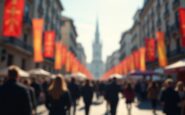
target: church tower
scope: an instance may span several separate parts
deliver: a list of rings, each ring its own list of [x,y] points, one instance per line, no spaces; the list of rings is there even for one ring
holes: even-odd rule
[[[91,64],[91,71],[95,78],[98,79],[103,74],[104,70],[104,64],[102,60],[102,44],[100,40],[100,36],[99,23],[97,19],[96,25],[95,36],[95,41],[94,39],[92,47],[93,49],[93,58]]]

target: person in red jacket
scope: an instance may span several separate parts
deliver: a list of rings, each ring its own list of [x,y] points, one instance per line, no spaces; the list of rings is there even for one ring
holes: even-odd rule
[[[129,115],[131,114],[131,110],[132,106],[131,105],[134,101],[135,96],[134,89],[132,87],[131,83],[127,83],[127,84],[123,92],[123,94],[126,100],[125,103],[126,101],[126,105],[128,112]]]

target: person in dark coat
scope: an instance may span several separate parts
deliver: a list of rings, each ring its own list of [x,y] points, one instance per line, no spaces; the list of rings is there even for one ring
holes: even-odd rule
[[[90,107],[91,103],[92,105],[93,93],[93,87],[91,85],[89,80],[87,80],[86,79],[85,84],[82,88],[82,95],[85,106],[85,115],[89,115]]]
[[[32,107],[32,113],[35,114],[36,114],[37,110],[36,112],[37,106],[36,97],[34,88],[31,87],[31,83],[29,79],[27,79],[23,81],[23,83],[26,87],[27,85],[27,89],[28,88],[31,99]]]
[[[66,83],[63,77],[58,75],[53,82],[49,87],[48,92],[46,98],[46,107],[47,107],[49,111],[49,115],[67,115],[67,111],[69,110],[71,103],[71,98],[68,90],[67,87]]]
[[[167,87],[166,88],[162,93],[161,97],[161,101],[163,105],[163,110],[166,115],[179,115],[178,103],[180,102],[180,98],[177,92],[174,90],[173,85],[173,81],[170,79],[169,79],[165,81]]]
[[[75,78],[72,78],[70,84],[69,82],[69,87],[68,85],[71,96],[72,100],[73,111],[73,115],[77,114],[76,113],[76,108],[78,98],[79,100],[80,94],[80,89],[78,85],[76,83]]]
[[[0,90],[0,115],[32,115],[31,100],[30,102],[29,92],[27,88],[21,84],[17,82],[18,76],[18,71],[14,68],[10,68],[8,71],[8,81],[4,84]]]
[[[37,82],[35,78],[34,79],[33,77],[31,86],[34,88],[36,96],[37,106],[39,104],[40,100],[40,95],[42,91],[42,86]]]
[[[118,97],[119,92],[121,92],[121,89],[119,85],[117,85],[116,81],[118,80],[115,78],[113,78],[112,81],[108,87],[106,93],[107,100],[109,101],[111,111],[110,109],[110,111],[111,115],[116,115],[116,111],[119,99],[119,95]]]

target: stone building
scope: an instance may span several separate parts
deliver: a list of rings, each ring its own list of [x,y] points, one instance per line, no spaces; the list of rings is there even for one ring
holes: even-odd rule
[[[20,66],[23,69],[28,70],[37,67],[43,68],[47,70],[47,71],[54,72],[53,68],[54,64],[54,59],[45,59],[43,63],[37,64],[36,65],[33,61],[33,47],[32,42],[33,44],[32,23],[32,19],[35,18],[43,18],[45,22],[44,32],[46,30],[55,30],[56,34],[56,40],[60,40],[61,38],[61,21],[62,23],[61,16],[62,18],[61,13],[63,11],[63,7],[62,4],[60,0],[54,0],[56,1],[50,0],[26,0],[24,13],[23,22],[23,31],[21,37],[16,39],[6,38],[4,37],[0,34],[0,68],[6,67],[13,64]],[[4,7],[4,1],[6,0],[1,0],[0,5],[0,33],[3,33],[2,32],[2,26]]]

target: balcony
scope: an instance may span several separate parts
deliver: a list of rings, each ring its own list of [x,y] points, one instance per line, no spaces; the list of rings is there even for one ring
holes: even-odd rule
[[[20,39],[10,38],[1,38],[0,41],[1,43],[12,46],[13,48],[17,48],[20,49],[20,50],[28,53],[31,54],[33,53],[33,47],[32,46],[27,44],[21,40]]]

